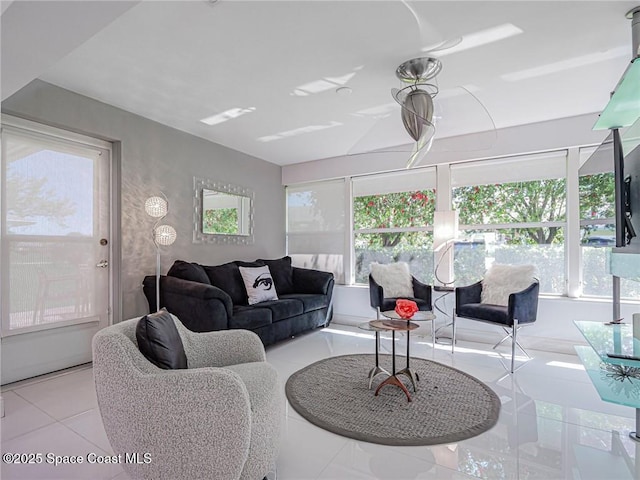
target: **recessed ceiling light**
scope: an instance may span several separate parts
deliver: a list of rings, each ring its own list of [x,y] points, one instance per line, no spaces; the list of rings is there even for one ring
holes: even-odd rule
[[[341,96],[347,96],[351,94],[352,92],[352,88],[348,87],[340,87],[335,90],[336,94],[340,95]]]
[[[285,138],[297,136],[303,134],[311,133],[322,130],[339,126],[343,124],[340,122],[332,121],[326,124],[312,125],[298,128],[291,130],[279,132],[275,134],[261,137],[257,138],[258,141],[263,142],[269,142]]]
[[[227,110],[223,112],[200,120],[200,122],[204,123],[211,126],[225,122],[256,110],[256,107],[249,107],[247,108],[232,108]]]
[[[337,87],[343,86],[356,75],[355,71],[336,77],[326,77],[295,87],[294,91],[289,95],[296,96],[306,96],[333,89]]]
[[[595,63],[610,60],[628,55],[628,47],[621,46],[602,52],[591,53],[528,69],[502,75],[501,78],[506,81],[518,81],[526,79],[534,78],[584,66],[591,66]]]

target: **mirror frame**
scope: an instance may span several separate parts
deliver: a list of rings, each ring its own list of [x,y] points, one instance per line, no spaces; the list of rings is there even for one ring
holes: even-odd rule
[[[254,212],[255,194],[251,189],[237,185],[198,177],[194,177],[194,218],[193,243],[212,243],[221,244],[250,245],[254,243]],[[248,197],[250,202],[249,213],[249,235],[217,234],[203,233],[203,190],[207,189],[238,196]]]

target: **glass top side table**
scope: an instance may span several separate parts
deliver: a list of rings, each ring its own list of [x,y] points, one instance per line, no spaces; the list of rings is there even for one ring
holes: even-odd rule
[[[574,346],[576,351],[601,399],[608,402],[631,407],[636,409],[636,430],[628,435],[634,440],[640,443],[640,361],[628,359],[612,358],[606,354],[610,353],[636,356],[640,354],[640,341],[633,336],[632,326],[627,324],[618,324],[608,325],[601,322],[574,321],[574,323],[587,341],[590,346]]]
[[[640,357],[640,339],[633,336],[632,325],[628,324],[606,324],[601,322],[589,321],[574,321],[574,323],[591,347],[604,362],[620,365],[624,365],[632,367],[640,367],[640,360],[615,358],[609,357],[607,353]]]

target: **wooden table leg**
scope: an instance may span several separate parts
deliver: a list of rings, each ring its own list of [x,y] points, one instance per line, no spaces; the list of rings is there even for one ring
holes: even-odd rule
[[[397,376],[396,372],[395,357],[395,331],[392,331],[392,375],[379,384],[375,392],[375,396],[378,396],[380,391],[383,386],[387,385],[391,385],[399,387],[405,394],[409,403],[412,400],[409,392],[402,382]]]
[[[375,331],[376,344],[375,349],[375,366],[370,370],[368,378],[369,378],[369,389],[371,389],[373,380],[376,376],[383,373],[387,375],[391,375],[385,369],[379,366],[379,353],[380,335],[380,331]]]
[[[391,385],[399,387],[405,394],[407,398],[408,402],[411,402],[412,400],[409,392],[402,382],[398,378],[396,375],[392,375],[383,381],[377,388],[375,392],[375,396],[378,396],[380,391],[383,386],[387,385]]]

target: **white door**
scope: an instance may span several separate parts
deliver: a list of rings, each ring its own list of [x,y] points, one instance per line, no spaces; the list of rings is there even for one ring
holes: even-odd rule
[[[96,332],[110,323],[110,190],[111,149],[109,143],[3,116],[2,136],[0,265],[1,335],[1,384],[8,383],[91,361],[91,339]]]

